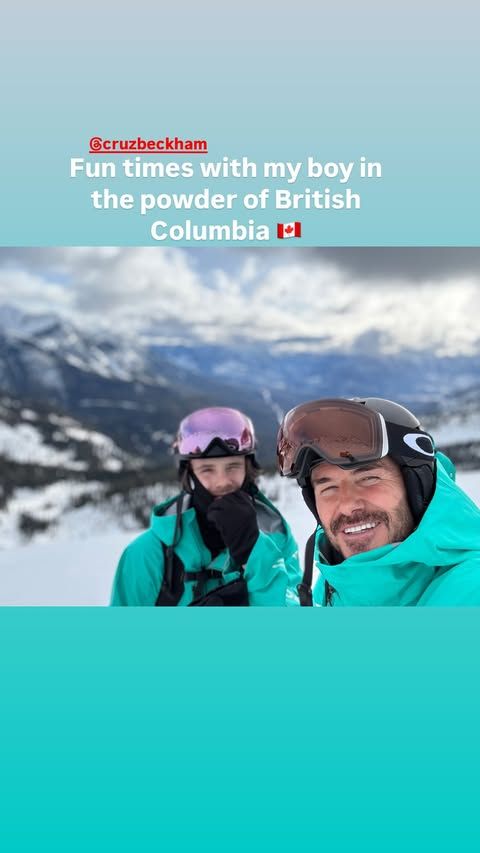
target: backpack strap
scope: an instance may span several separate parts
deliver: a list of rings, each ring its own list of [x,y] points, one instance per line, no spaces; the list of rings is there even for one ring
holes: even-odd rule
[[[161,587],[154,606],[177,606],[184,592],[184,585],[185,573],[183,563],[175,552],[175,548],[180,540],[182,532],[182,510],[183,506],[184,492],[179,495],[176,504],[176,518],[174,535],[172,545],[166,546],[162,541],[162,545],[164,560],[164,569]]]
[[[335,591],[333,587],[325,580],[324,593],[324,606],[332,606],[332,601],[333,595]]]
[[[164,557],[164,573],[160,590],[155,602],[155,606],[177,606],[184,592],[184,567],[182,562],[171,546],[167,546],[162,542],[163,553]]]
[[[316,532],[315,530],[307,541],[305,549],[304,571],[301,583],[297,585],[297,589],[299,596],[301,606],[313,606],[312,586],[313,572],[314,551]]]

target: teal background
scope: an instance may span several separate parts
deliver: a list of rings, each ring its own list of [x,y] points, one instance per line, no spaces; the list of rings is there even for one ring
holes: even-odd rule
[[[480,839],[478,809],[479,611],[293,610],[214,613],[4,608],[0,614],[0,780],[0,841],[5,851],[164,850],[475,850]],[[92,212],[86,203],[91,184],[67,178],[70,156],[81,156],[90,136],[207,136],[211,155],[248,156],[253,159],[358,159],[362,154],[384,164],[384,178],[363,188],[361,213],[302,214],[305,245],[478,245],[478,20],[471,3],[405,3],[394,12],[388,3],[342,3],[338,9],[306,3],[182,3],[178,9],[149,3],[19,3],[3,15],[0,49],[2,114],[0,221],[2,245],[148,245],[148,230],[143,217]]]
[[[312,850],[475,850],[480,840],[478,808],[479,712],[478,612],[473,610],[260,610],[202,613],[184,611],[63,609],[3,610],[0,636],[4,653],[2,667],[0,841],[4,850]]]
[[[105,185],[118,193],[168,190],[196,192],[205,186],[205,179],[135,182],[117,178],[115,182],[68,178],[71,156],[85,156],[91,135],[113,138],[177,136],[209,139],[210,158],[247,156],[254,160],[303,160],[309,153],[320,161],[369,159],[383,162],[384,178],[347,184],[362,194],[361,211],[221,211],[195,212],[195,223],[256,220],[271,225],[271,243],[278,245],[274,223],[300,218],[303,228],[301,245],[465,245],[478,244],[477,197],[480,188],[478,162],[479,112],[478,12],[463,0],[450,9],[447,3],[405,3],[395,12],[389,4],[345,2],[336,11],[325,4],[270,2],[255,4],[250,0],[235,10],[219,2],[183,2],[178,11],[142,0],[135,4],[85,2],[74,13],[51,0],[38,8],[27,2],[10,11],[1,37],[2,137],[0,218],[2,245],[167,245],[169,241],[155,243],[150,236],[150,224],[158,218],[173,224],[191,217],[188,211],[151,212],[142,218],[137,211],[94,211],[90,204],[90,192]],[[218,192],[259,190],[266,181],[230,181],[210,182]],[[316,188],[315,182],[300,178],[290,189]],[[326,182],[332,191],[341,188],[332,180]]]

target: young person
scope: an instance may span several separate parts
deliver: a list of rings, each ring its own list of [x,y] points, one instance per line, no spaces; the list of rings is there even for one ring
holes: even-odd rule
[[[241,412],[233,408],[212,407],[195,411],[181,421],[174,444],[181,486],[180,494],[153,508],[150,529],[142,534],[127,547],[119,562],[112,591],[112,605],[169,606],[281,606],[298,603],[295,587],[301,580],[297,547],[288,525],[274,505],[260,492],[256,484],[259,469],[255,459],[255,433],[251,420]]]

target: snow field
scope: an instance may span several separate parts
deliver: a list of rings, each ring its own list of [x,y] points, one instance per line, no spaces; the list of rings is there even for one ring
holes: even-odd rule
[[[124,548],[140,531],[123,531],[115,527],[114,520],[110,519],[110,526],[105,530],[105,517],[96,508],[86,506],[71,514],[67,526],[63,528],[60,538],[43,543],[39,541],[0,552],[0,605],[34,606],[103,606],[108,604],[113,577],[118,560]],[[307,509],[295,482],[276,477],[263,479],[261,485],[288,521],[297,540],[302,558],[306,541],[315,526],[313,518]],[[480,470],[459,473],[458,484],[480,505]]]

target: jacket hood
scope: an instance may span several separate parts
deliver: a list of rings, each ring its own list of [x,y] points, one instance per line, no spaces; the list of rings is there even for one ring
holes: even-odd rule
[[[480,510],[460,488],[456,486],[441,464],[438,464],[436,488],[430,504],[419,525],[407,539],[397,544],[391,544],[355,555],[336,565],[319,564],[322,577],[315,590],[315,600],[321,602],[324,590],[322,580],[327,580],[335,591],[339,604],[352,605],[415,605],[433,580],[476,556],[480,560]],[[322,544],[326,536],[321,527],[317,531],[316,543],[322,560]]]

